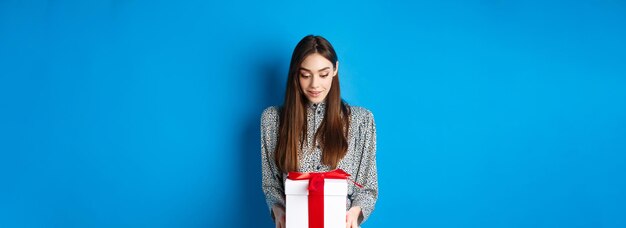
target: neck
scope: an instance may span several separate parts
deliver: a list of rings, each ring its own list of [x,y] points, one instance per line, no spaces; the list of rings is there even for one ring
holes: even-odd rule
[[[324,101],[319,102],[315,102],[307,101],[307,105],[310,106],[314,106],[314,105],[318,106],[321,105],[325,105],[326,103],[326,99],[322,100]]]

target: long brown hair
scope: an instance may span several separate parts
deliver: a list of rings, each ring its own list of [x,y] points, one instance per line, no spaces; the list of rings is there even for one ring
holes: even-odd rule
[[[303,148],[307,132],[307,106],[308,101],[300,86],[299,79],[300,73],[299,69],[304,59],[310,54],[317,53],[329,60],[335,69],[338,58],[333,47],[324,37],[308,35],[297,44],[293,52],[289,69],[285,96],[283,105],[280,110],[280,120],[278,141],[275,153],[275,161],[279,169],[285,172],[298,171],[298,150]],[[325,116],[313,138],[314,142],[319,141],[322,151],[322,163],[334,169],[347,152],[348,146],[347,135],[350,111],[347,104],[340,98],[339,73],[332,80],[332,85],[326,98]]]

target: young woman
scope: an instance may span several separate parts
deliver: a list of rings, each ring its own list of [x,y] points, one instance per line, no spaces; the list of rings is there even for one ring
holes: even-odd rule
[[[285,204],[284,183],[289,171],[304,172],[324,172],[339,168],[349,173],[362,188],[357,187],[353,184],[349,185],[346,203],[349,209],[346,213],[347,227],[357,227],[370,216],[373,210],[378,196],[378,188],[376,162],[376,132],[373,114],[365,108],[347,105],[341,98],[338,71],[339,63],[334,48],[327,40],[320,36],[309,35],[303,38],[296,46],[291,59],[284,101],[281,107],[271,106],[263,111],[261,119],[262,186],[268,206],[277,227],[285,227]]]

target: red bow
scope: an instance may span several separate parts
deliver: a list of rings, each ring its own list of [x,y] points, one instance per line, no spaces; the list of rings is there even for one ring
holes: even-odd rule
[[[324,179],[347,179],[351,175],[340,169],[336,169],[328,172],[314,172],[310,173],[290,172],[288,174],[288,179],[295,180],[309,180],[308,191],[308,198],[309,228],[324,228]],[[358,187],[362,187],[362,186],[353,181]]]

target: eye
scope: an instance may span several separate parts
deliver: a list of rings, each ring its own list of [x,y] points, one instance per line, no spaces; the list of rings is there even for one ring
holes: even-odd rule
[[[325,78],[329,75],[327,74],[323,75],[320,75],[320,77]]]
[[[301,77],[306,78],[312,77],[310,76],[312,75],[305,74],[301,74]]]

